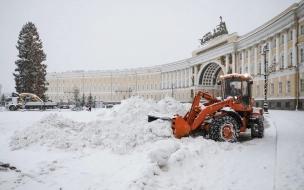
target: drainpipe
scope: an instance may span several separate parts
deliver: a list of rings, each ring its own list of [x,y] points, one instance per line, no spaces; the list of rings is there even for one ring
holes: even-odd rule
[[[295,80],[296,86],[296,110],[295,108],[296,112],[298,110],[299,98],[299,69],[298,55],[298,53],[296,57],[295,55],[295,60],[294,60],[296,63],[296,82]],[[297,51],[298,35],[298,19],[296,13],[296,8],[293,8],[294,19],[295,29],[295,47],[292,47]]]

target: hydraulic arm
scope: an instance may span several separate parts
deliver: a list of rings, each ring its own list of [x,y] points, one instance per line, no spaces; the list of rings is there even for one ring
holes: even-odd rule
[[[172,119],[172,124],[173,132],[176,138],[180,138],[184,136],[188,136],[190,132],[191,131],[196,129],[205,119],[207,115],[211,115],[215,112],[216,112],[226,106],[231,106],[233,103],[233,99],[226,100],[221,102],[217,99],[204,92],[200,91],[196,94],[196,95],[192,104],[190,111],[186,113],[184,117],[178,116]],[[209,101],[204,104],[205,107],[202,109],[199,105],[200,100],[201,96]]]

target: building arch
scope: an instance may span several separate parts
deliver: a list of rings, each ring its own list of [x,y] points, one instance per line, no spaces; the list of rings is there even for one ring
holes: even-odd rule
[[[200,70],[198,74],[199,78],[198,76],[197,79],[196,84],[201,85],[213,85],[218,77],[218,73],[219,75],[220,71],[224,71],[222,72],[225,73],[225,71],[223,67],[219,62],[215,61],[211,61],[208,63],[204,64],[202,68]],[[215,76],[215,78],[212,77]]]

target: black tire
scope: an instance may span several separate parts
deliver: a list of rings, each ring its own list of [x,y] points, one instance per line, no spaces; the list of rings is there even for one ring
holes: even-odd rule
[[[254,138],[263,138],[264,136],[264,129],[263,118],[260,118],[254,121],[253,122],[252,126],[251,127],[251,137]]]
[[[209,133],[210,139],[217,141],[224,142],[224,141],[229,142],[236,142],[237,140],[237,123],[234,118],[233,118],[230,116],[219,116],[221,117],[217,117],[211,124]]]
[[[10,112],[11,111],[15,111],[16,109],[16,107],[12,105],[12,106],[9,107]]]
[[[202,136],[205,138],[208,134],[208,132],[206,130],[202,129],[199,127],[198,128],[190,132],[190,136],[195,137],[193,138],[197,137]]]

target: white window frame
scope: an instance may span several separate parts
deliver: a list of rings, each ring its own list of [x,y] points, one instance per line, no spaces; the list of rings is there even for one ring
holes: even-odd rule
[[[273,96],[274,92],[274,83],[270,83],[270,94],[272,94]]]
[[[278,93],[281,94],[282,94],[282,82],[280,81],[278,85]]]
[[[290,93],[291,91],[290,81],[288,81],[290,80],[286,81],[286,93]]]
[[[304,79],[300,79],[300,92],[304,92]]]

